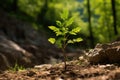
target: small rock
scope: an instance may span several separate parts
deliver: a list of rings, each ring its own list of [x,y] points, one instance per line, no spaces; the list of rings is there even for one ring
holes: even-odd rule
[[[90,50],[88,54],[87,55],[89,59],[89,62],[93,64],[106,64],[106,63],[110,64],[119,63],[120,65],[120,42],[114,42],[114,43],[100,44],[96,45],[96,47],[94,49]]]
[[[52,67],[52,65],[50,64],[44,64],[42,65],[37,65],[33,68],[39,69],[43,68],[48,69]]]

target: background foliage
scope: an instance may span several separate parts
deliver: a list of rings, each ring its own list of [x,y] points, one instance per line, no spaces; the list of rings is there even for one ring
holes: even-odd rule
[[[120,22],[119,16],[120,18],[120,10],[119,12],[120,6],[120,0],[114,0],[115,6],[114,4],[115,10],[113,13],[113,10],[113,4],[112,0],[1,0],[0,3],[0,9],[2,9],[7,12],[11,15],[13,15],[21,20],[30,22],[36,30],[41,31],[45,31],[48,36],[48,37],[52,35],[54,36],[48,28],[48,26],[53,25],[55,25],[56,20],[60,20],[59,13],[61,13],[65,7],[66,8],[70,11],[69,12],[70,16],[77,16],[75,19],[74,24],[71,26],[80,26],[81,28],[81,33],[76,37],[82,37],[84,41],[79,44],[77,43],[76,45],[80,47],[81,43],[83,47],[91,47],[91,45],[95,45],[97,43],[102,43],[114,41],[118,36],[119,38],[120,27],[119,27],[120,25],[119,20]],[[93,34],[93,38],[94,40],[89,40],[91,39],[89,27],[88,14],[92,14],[90,16],[92,32]],[[113,33],[115,32],[114,27],[114,21],[116,21],[117,32],[118,32],[117,34]],[[90,1],[89,5],[91,6],[89,7],[87,7],[88,3],[88,1]],[[114,20],[114,16],[113,14],[115,12],[116,12],[115,17],[116,17]],[[94,41],[94,44],[89,44],[92,42],[90,41]],[[90,8],[90,12],[88,12],[88,8]]]

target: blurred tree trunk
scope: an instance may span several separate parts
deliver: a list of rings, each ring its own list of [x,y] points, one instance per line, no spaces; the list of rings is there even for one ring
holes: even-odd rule
[[[0,8],[8,12],[12,12],[10,11],[17,12],[18,10],[18,0],[11,0],[13,1],[7,0],[1,0],[0,3]]]
[[[6,11],[10,11],[11,9],[11,4],[10,0],[0,0],[0,9],[2,9]]]
[[[12,6],[12,10],[13,12],[17,12],[18,8],[18,0],[13,0]]]
[[[87,5],[88,13],[88,17],[89,27],[90,37],[91,43],[91,47],[94,47],[94,40],[93,33],[91,25],[91,17],[90,4],[90,0],[87,0]]]
[[[112,36],[111,29],[111,25],[109,25],[109,16],[107,12],[107,5],[106,7],[107,3],[106,0],[103,1],[104,6],[103,10],[104,12],[104,16],[103,23],[106,28],[107,26],[107,33],[105,33],[109,36],[107,36],[109,41],[111,41]]]
[[[116,35],[118,35],[117,26],[116,20],[117,22],[116,15],[116,11],[115,4],[116,6],[115,1],[116,0],[111,0],[112,9],[113,15],[113,19],[114,23],[113,21],[114,33]]]
[[[39,14],[38,13],[37,22],[41,24],[46,25],[45,21],[46,23],[45,18],[45,17],[48,7],[48,0],[43,0],[45,1],[43,6]]]

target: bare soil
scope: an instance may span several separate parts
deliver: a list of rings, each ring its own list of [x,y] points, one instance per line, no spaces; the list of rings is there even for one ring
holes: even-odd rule
[[[3,72],[1,72],[0,76],[0,80],[120,80],[120,67],[117,65],[113,64],[97,65],[92,65],[86,62],[80,62],[80,60],[73,60],[75,61],[71,61],[67,62],[67,70],[64,70],[64,65],[63,63],[55,64],[56,65],[47,64],[35,66],[34,68],[28,68],[24,70],[15,71],[7,70]]]

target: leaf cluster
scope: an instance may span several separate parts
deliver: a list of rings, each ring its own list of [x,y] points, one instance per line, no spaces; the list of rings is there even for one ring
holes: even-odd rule
[[[55,43],[58,47],[62,48],[63,46],[64,48],[68,45],[66,44],[78,42],[82,41],[82,38],[70,39],[67,38],[71,35],[77,35],[77,33],[79,33],[81,29],[80,27],[72,27],[71,25],[73,24],[75,16],[74,18],[74,16],[69,18],[69,11],[66,9],[60,14],[61,20],[57,20],[56,23],[57,26],[48,26],[49,28],[50,29],[55,33],[57,38],[49,38],[48,41],[53,44]]]

